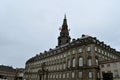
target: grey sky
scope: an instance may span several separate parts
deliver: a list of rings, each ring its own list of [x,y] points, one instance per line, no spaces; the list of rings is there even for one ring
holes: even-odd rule
[[[42,51],[47,50],[50,48],[54,48],[57,44],[57,38],[59,34],[59,28],[62,24],[64,15],[66,12],[69,28],[71,29],[70,34],[72,38],[79,38],[83,34],[91,35],[92,36],[97,37],[100,41],[104,41],[105,43],[118,50],[120,50],[120,36],[119,38],[120,32],[120,0],[0,0],[0,64],[9,65],[16,67],[24,67],[25,65],[26,60],[30,59],[29,58],[34,56],[40,52],[44,52]]]

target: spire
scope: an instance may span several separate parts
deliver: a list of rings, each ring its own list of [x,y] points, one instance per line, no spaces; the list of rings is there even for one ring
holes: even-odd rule
[[[67,19],[66,20],[66,15],[65,13],[63,22],[62,26],[62,30],[66,30],[64,29],[68,30]]]
[[[69,43],[71,38],[70,39],[68,27],[67,22],[66,15],[65,13],[64,18],[61,31],[60,34],[60,36],[58,38],[58,46],[61,45],[68,43]]]
[[[64,19],[66,19],[66,13],[64,16]]]

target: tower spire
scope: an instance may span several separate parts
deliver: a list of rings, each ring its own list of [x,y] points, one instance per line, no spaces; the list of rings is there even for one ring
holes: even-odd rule
[[[61,31],[60,34],[60,36],[58,38],[58,46],[68,43],[69,43],[71,38],[70,39],[68,27],[67,22],[66,15],[65,13],[64,18]]]
[[[66,13],[64,16],[64,19],[66,19]]]

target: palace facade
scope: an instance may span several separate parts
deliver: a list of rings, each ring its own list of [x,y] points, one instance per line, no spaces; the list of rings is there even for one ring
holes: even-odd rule
[[[53,49],[50,48],[49,51],[45,51],[29,59],[26,63],[24,77],[27,80],[99,80],[100,78],[100,72],[99,61],[104,61],[109,60],[116,59],[120,58],[120,52],[117,51],[104,43],[105,42],[100,41],[95,37],[90,36],[86,35],[82,35],[80,38],[74,39],[73,38],[71,42],[71,37],[69,36],[69,32],[67,22],[66,16],[65,15],[63,22],[61,30],[60,35],[58,38],[58,45]]]

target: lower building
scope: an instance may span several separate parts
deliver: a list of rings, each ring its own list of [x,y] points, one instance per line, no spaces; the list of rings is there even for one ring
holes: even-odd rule
[[[112,73],[113,74],[113,80],[120,80],[120,59],[108,60],[107,61],[102,61],[100,62],[100,68],[101,70],[100,70],[101,78],[103,78],[103,75],[104,73]],[[101,80],[102,80],[102,79]]]
[[[14,69],[14,68],[10,66],[0,65],[0,80],[17,80],[15,79],[20,76],[21,78],[20,74],[24,72],[24,69]],[[20,80],[20,79],[16,79],[18,80]],[[23,80],[22,78],[21,80]],[[22,76],[23,78],[23,75]]]

